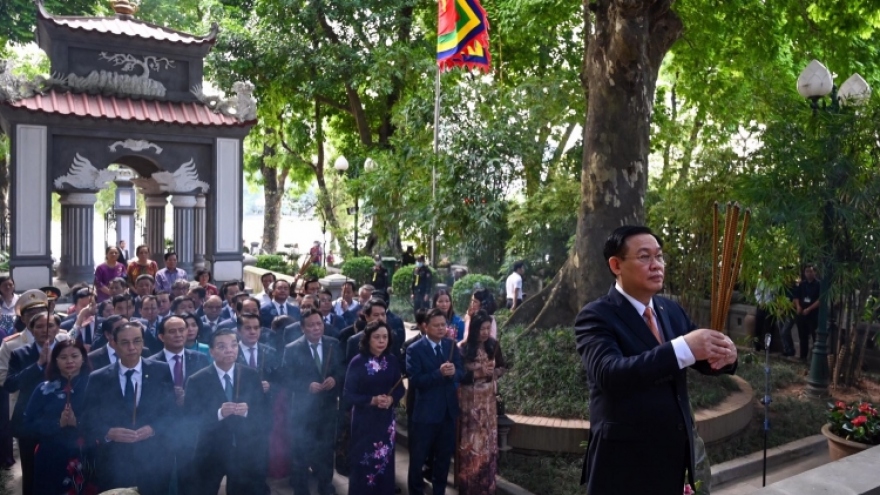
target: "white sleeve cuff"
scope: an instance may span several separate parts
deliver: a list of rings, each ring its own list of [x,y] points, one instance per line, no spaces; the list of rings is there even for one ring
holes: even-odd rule
[[[217,416],[218,420],[221,421],[224,419],[221,413],[221,409],[218,409]]]
[[[688,345],[685,341],[683,336],[675,338],[671,341],[677,360],[680,369],[683,369],[692,365],[696,362],[696,360]]]

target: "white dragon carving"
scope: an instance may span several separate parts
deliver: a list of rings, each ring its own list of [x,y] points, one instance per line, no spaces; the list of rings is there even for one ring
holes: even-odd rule
[[[115,172],[106,169],[100,170],[93,166],[90,160],[77,153],[70,168],[68,173],[55,179],[54,184],[57,189],[63,189],[65,183],[72,187],[77,189],[98,190],[105,188],[107,183],[114,180],[116,176]]]
[[[194,163],[194,159],[190,159],[189,161],[183,164],[173,173],[164,171],[153,173],[151,177],[158,184],[161,191],[174,193],[177,192],[188,192],[200,188],[202,193],[207,193],[209,189],[209,184],[203,181],[199,180],[199,176]]]

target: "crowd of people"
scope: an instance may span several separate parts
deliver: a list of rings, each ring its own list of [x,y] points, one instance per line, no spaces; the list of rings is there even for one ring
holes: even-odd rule
[[[22,494],[89,493],[137,485],[140,494],[216,494],[225,477],[227,494],[257,495],[269,492],[267,478],[287,478],[296,495],[308,494],[311,480],[321,495],[334,494],[333,469],[349,477],[349,494],[395,494],[396,408],[405,405],[411,462],[407,475],[408,493],[422,495],[426,477],[437,495],[444,493],[451,459],[455,458],[455,481],[461,494],[494,494],[497,457],[496,382],[506,369],[494,319],[494,298],[485,290],[476,291],[464,319],[454,313],[450,292],[440,290],[421,299],[414,319],[420,334],[406,341],[403,320],[388,309],[388,291],[346,282],[338,299],[316,279],[305,280],[298,288],[268,272],[262,278],[263,292],[255,297],[246,292],[241,280],[213,285],[210,271],[200,270],[193,277],[177,267],[175,252],[164,253],[165,268],[159,269],[146,246],[138,246],[130,263],[121,263],[119,247],[108,248],[105,261],[96,268],[94,284],[72,287],[70,308],[56,308],[57,289],[31,290],[17,297],[12,278],[0,277],[0,311],[14,322],[0,349],[0,465],[13,465],[12,435],[18,440],[22,473]],[[377,262],[376,282],[386,278]]]

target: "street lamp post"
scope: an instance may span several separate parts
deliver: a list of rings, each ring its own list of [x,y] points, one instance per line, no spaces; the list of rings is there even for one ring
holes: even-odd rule
[[[824,398],[828,396],[829,375],[828,358],[828,321],[830,310],[829,298],[835,262],[834,233],[833,227],[835,220],[834,202],[843,175],[833,170],[829,174],[830,182],[826,188],[826,194],[822,216],[822,269],[820,285],[820,304],[817,317],[818,321],[817,336],[812,351],[812,358],[806,391],[808,395],[814,398]],[[838,113],[841,104],[850,105],[857,105],[870,96],[870,87],[860,75],[854,74],[838,89],[833,82],[833,76],[827,68],[817,60],[812,60],[798,78],[797,88],[800,95],[810,100],[814,116],[820,110],[819,101],[830,94],[830,107],[823,105],[822,110]]]
[[[354,187],[354,206],[347,209],[347,213],[354,216],[354,257],[359,256],[358,238],[359,230],[359,199],[357,187]],[[349,169],[350,165],[347,159],[343,156],[339,156],[334,163],[334,169],[338,171],[340,175],[346,175]],[[372,171],[376,166],[376,162],[371,158],[367,158],[364,163],[364,171]],[[356,165],[352,170],[349,176],[355,180],[360,176],[360,170]]]

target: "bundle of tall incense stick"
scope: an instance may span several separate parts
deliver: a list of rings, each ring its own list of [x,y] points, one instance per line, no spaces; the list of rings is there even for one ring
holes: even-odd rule
[[[717,202],[714,204],[713,221],[711,308],[711,328],[724,332],[733,291],[742,267],[745,239],[751,215],[750,209],[746,209],[742,218],[742,226],[738,236],[741,208],[738,203],[727,203],[725,215],[723,235],[719,244],[719,206]]]

